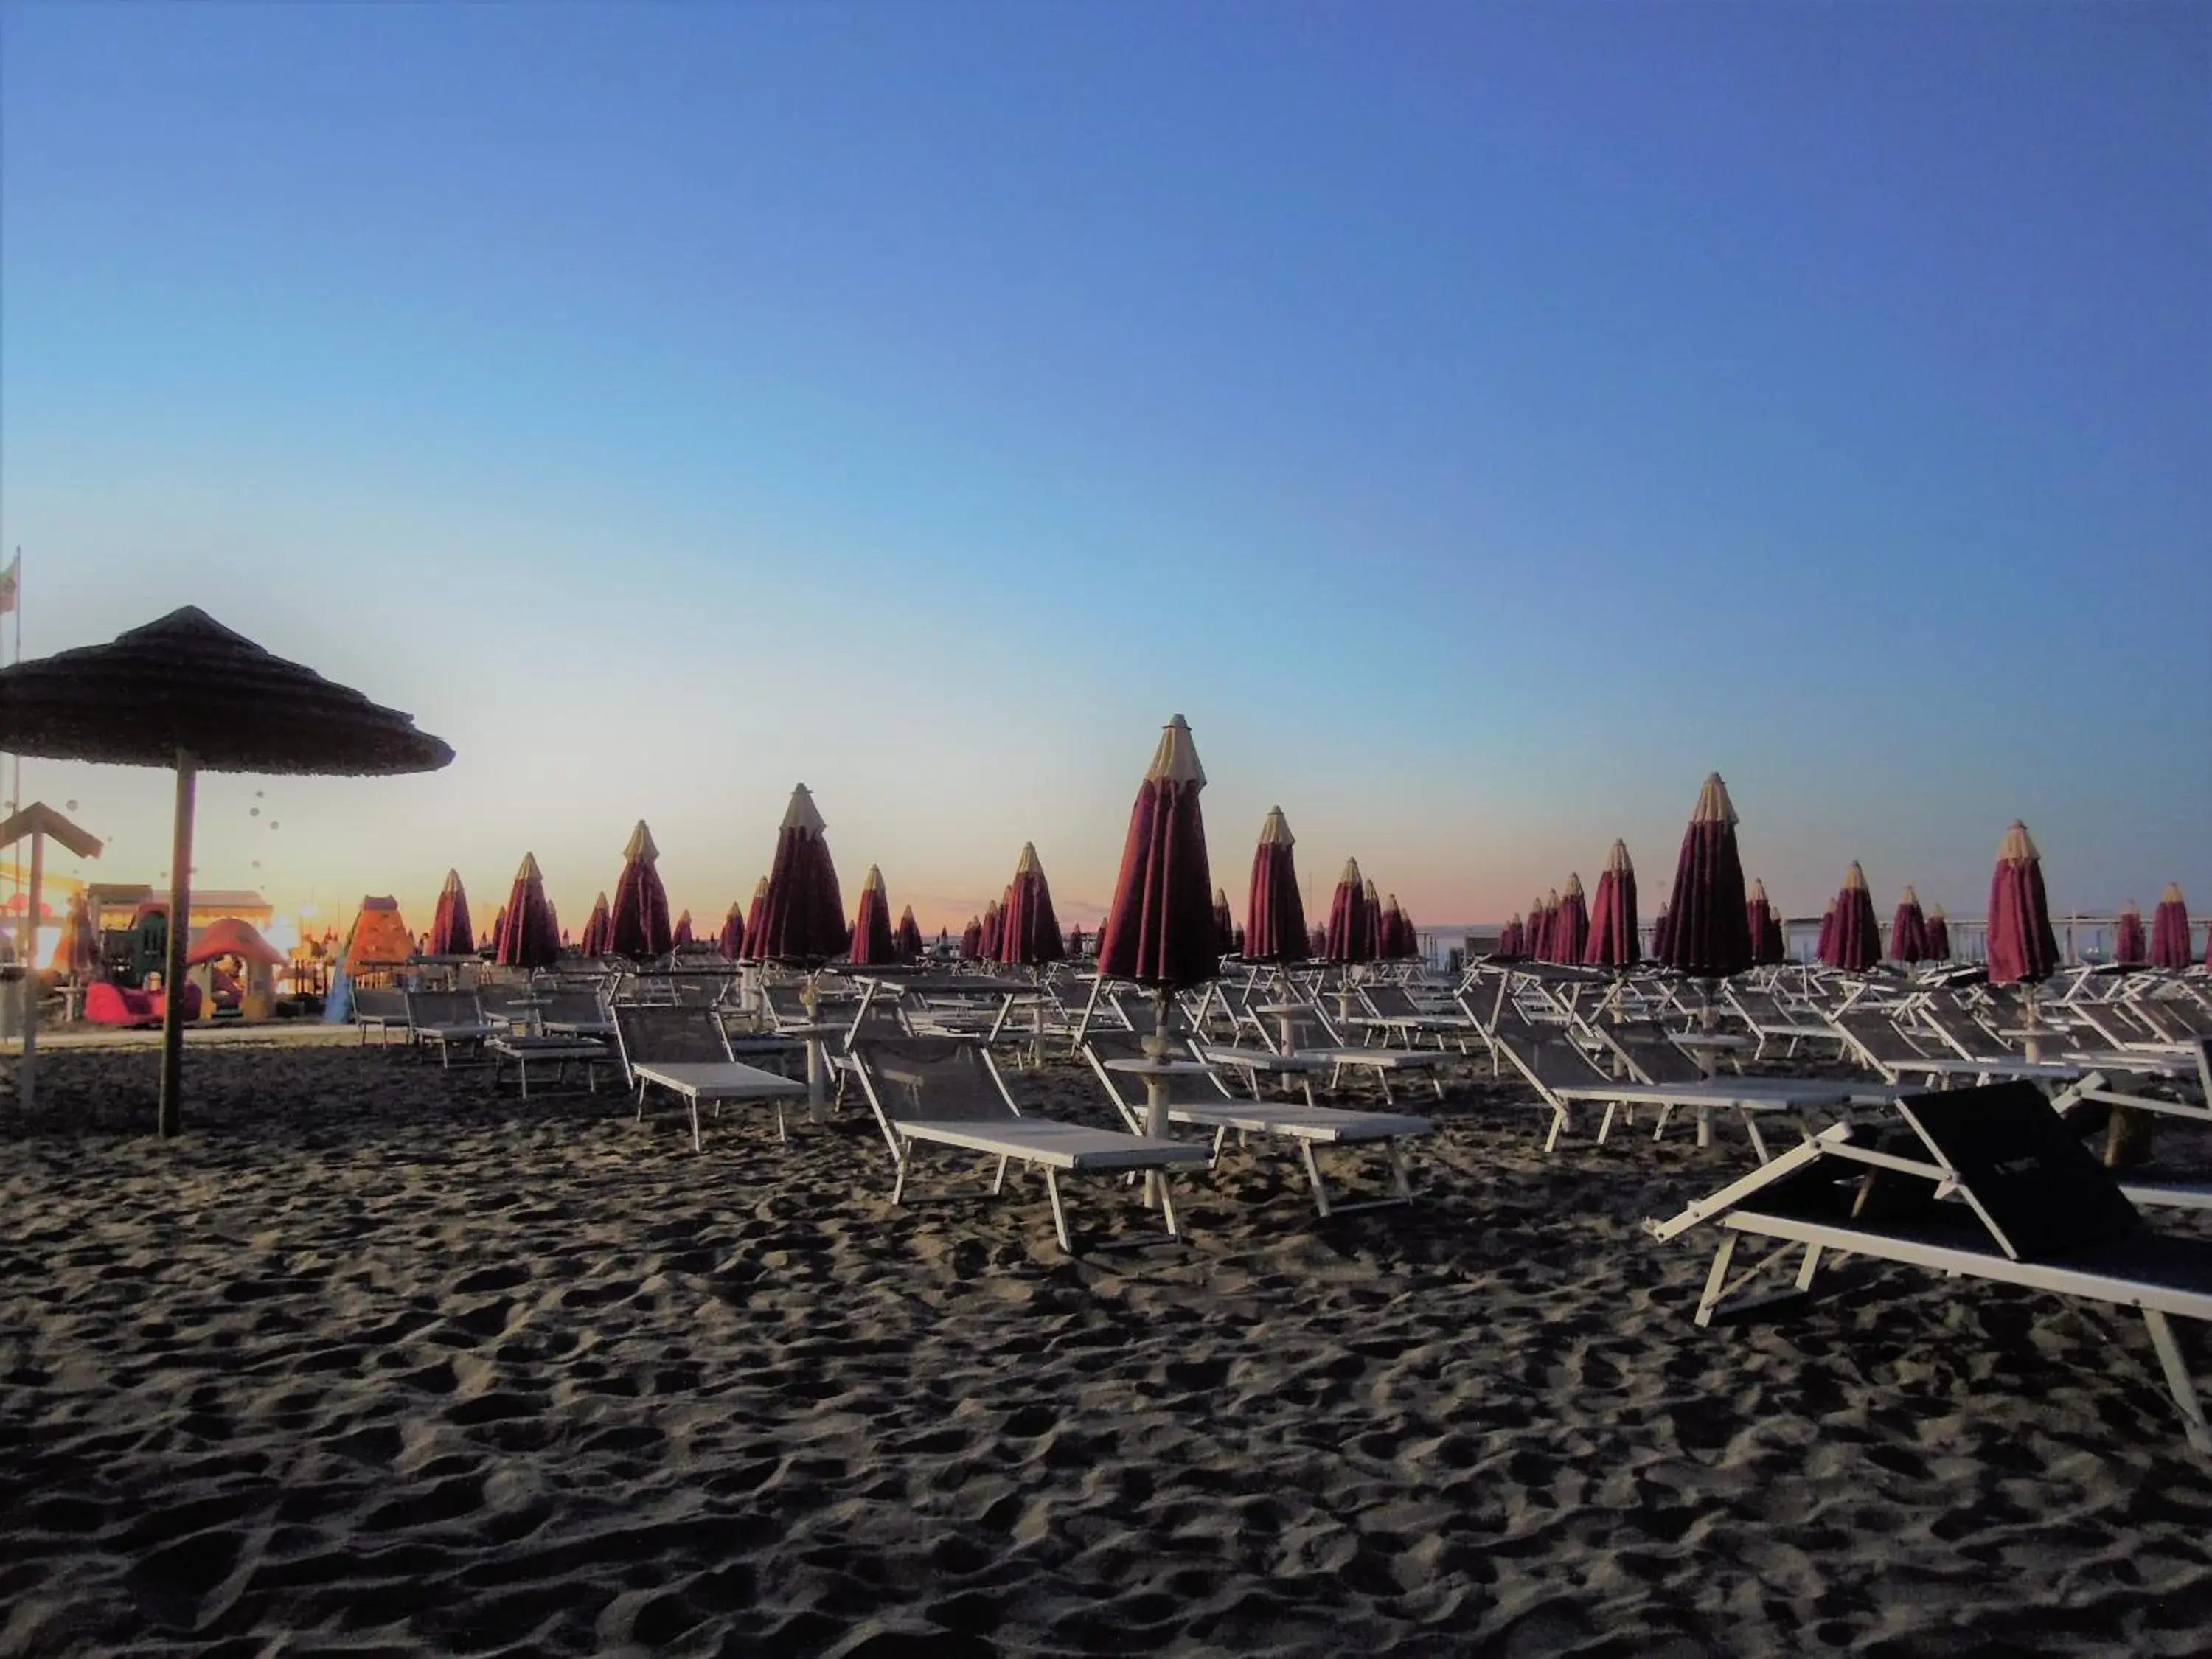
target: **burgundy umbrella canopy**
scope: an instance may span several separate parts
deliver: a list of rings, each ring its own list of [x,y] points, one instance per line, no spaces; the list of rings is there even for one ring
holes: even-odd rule
[[[1261,832],[1253,862],[1248,896],[1245,953],[1251,960],[1285,964],[1305,959],[1310,952],[1310,939],[1294,865],[1294,838],[1279,805],[1271,808]]]
[[[1747,923],[1753,941],[1753,965],[1772,965],[1784,961],[1785,948],[1778,917],[1767,896],[1762,879],[1755,878],[1750,883],[1747,901]]]
[[[1033,843],[1024,843],[1001,915],[1000,962],[1015,965],[1039,966],[1061,959],[1066,952],[1047,879]]]
[[[1880,927],[1868,883],[1859,863],[1855,860],[1850,866],[1836,900],[1835,924],[1832,939],[1831,965],[1846,972],[1866,973],[1881,959],[1882,945]]]
[[[923,940],[914,913],[910,905],[903,908],[894,934],[894,944],[899,960],[910,962],[918,959],[923,951]]]
[[[1226,956],[1234,952],[1236,927],[1233,915],[1224,888],[1216,886],[1212,910],[1218,954]]]
[[[695,944],[695,933],[690,913],[686,908],[678,916],[672,929],[671,939],[672,950]]]
[[[666,955],[674,944],[668,902],[656,868],[658,852],[645,821],[639,820],[625,846],[624,862],[613,897],[605,953],[647,961]]]
[[[2003,839],[1992,878],[1987,921],[1987,968],[1991,984],[2038,983],[2051,975],[2060,963],[2059,951],[2049,916],[2047,896],[2039,854],[2023,823],[2015,820]]]
[[[981,959],[997,961],[1003,938],[1003,912],[1000,903],[994,901],[988,903],[981,920],[979,947]]]
[[[1942,905],[1931,907],[1927,915],[1925,936],[1926,945],[1926,960],[1940,962],[1948,961],[1951,955],[1946,915]]]
[[[1524,945],[1522,920],[1519,913],[1516,913],[1501,929],[1498,946],[1498,954],[1501,956],[1516,957],[1523,954]]]
[[[1373,960],[1364,884],[1355,858],[1348,858],[1332,896],[1323,957],[1329,962],[1349,966]]]
[[[1071,927],[1067,938],[1067,952],[1070,957],[1079,957],[1083,953],[1085,944],[1085,937],[1079,925]]]
[[[1564,960],[1559,950],[1561,929],[1561,900],[1555,888],[1547,892],[1539,911],[1542,947],[1540,954],[1542,960],[1554,962]]]
[[[1581,963],[1588,946],[1589,927],[1585,892],[1577,872],[1571,872],[1565,887],[1560,896],[1559,914],[1553,941],[1555,959],[1565,963]]]
[[[1913,885],[1906,884],[1893,919],[1889,956],[1897,961],[1909,964],[1927,959],[1930,953],[1928,947],[1928,924]]]
[[[756,949],[756,942],[763,938],[762,928],[769,892],[769,880],[764,875],[757,880],[747,909],[741,938],[746,954],[744,960],[760,960]]]
[[[897,947],[889,913],[887,891],[878,867],[872,864],[866,875],[852,930],[850,962],[860,966],[880,966],[897,961]]]
[[[1206,781],[1187,724],[1178,714],[1165,728],[1133,805],[1115,893],[1103,927],[1098,960],[1101,975],[1153,986],[1165,992],[1213,980],[1220,968],[1212,911],[1212,890],[1200,799]]]
[[[2154,915],[2148,951],[2149,961],[2155,966],[2178,971],[2191,966],[2191,925],[2184,897],[2178,884],[2168,883]]]
[[[436,956],[467,956],[474,953],[474,934],[466,896],[457,871],[449,869],[437,902],[425,948],[427,954]]]
[[[1670,939],[1670,917],[1668,906],[1663,902],[1655,912],[1652,925],[1652,959],[1656,963],[1665,963]]]
[[[1581,959],[1587,964],[1620,970],[1637,964],[1640,955],[1635,872],[1624,842],[1617,838],[1601,873],[1587,926],[1587,941]]]
[[[1832,897],[1826,905],[1817,939],[1815,954],[1817,959],[1824,964],[1832,966],[1833,944],[1838,921],[1838,903]]]
[[[506,907],[502,912],[495,944],[495,960],[499,965],[533,969],[554,964],[561,954],[560,930],[554,909],[545,893],[542,873],[533,854],[526,853],[515,877]]]
[[[1326,959],[1329,933],[1328,928],[1317,927],[1309,929],[1309,957],[1313,959]]]
[[[1393,929],[1395,941],[1390,954],[1394,959],[1408,960],[1418,957],[1419,951],[1418,932],[1409,914],[1398,900],[1394,893],[1386,897],[1384,913]]]
[[[1382,939],[1382,902],[1376,884],[1370,878],[1364,882],[1364,894],[1366,924],[1368,931],[1369,960],[1382,960],[1384,955]]]
[[[2124,907],[2116,919],[2114,961],[2124,964],[2142,963],[2148,960],[2148,948],[2143,923],[2139,907],[2131,901]]]
[[[1750,965],[1751,953],[1745,884],[1736,833],[1738,819],[1722,776],[1716,771],[1706,779],[1682,842],[1670,902],[1663,963],[1692,977],[1711,980],[1739,974]]]
[[[815,968],[842,954],[848,945],[839,883],[824,836],[826,826],[804,783],[796,786],[781,825],[758,925],[747,929],[755,959]]]
[[[1525,925],[1528,954],[1537,961],[1550,960],[1547,926],[1551,917],[1544,895],[1538,895],[1532,899]]]
[[[983,927],[981,919],[971,915],[970,921],[963,931],[960,945],[961,960],[972,961],[982,959]]]
[[[744,903],[741,901],[733,902],[729,908],[717,939],[718,952],[726,959],[734,963],[743,957],[745,931]]]
[[[479,941],[478,953],[489,955],[495,952],[499,939],[505,931],[507,907],[502,904],[495,913],[489,933]]]
[[[592,908],[587,916],[579,948],[581,955],[587,957],[596,957],[607,954],[610,924],[610,907],[606,894],[603,891],[597,895]]]

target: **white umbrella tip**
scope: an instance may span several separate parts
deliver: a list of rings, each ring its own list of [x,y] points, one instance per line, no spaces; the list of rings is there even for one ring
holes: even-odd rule
[[[863,890],[884,891],[884,884],[878,866],[872,864],[868,868],[863,884]]]
[[[1567,896],[1579,896],[1584,891],[1580,881],[1578,872],[1571,872],[1565,890]]]
[[[517,879],[526,881],[542,879],[542,872],[532,852],[526,852],[518,870]]]
[[[1608,857],[1607,868],[1617,874],[1632,873],[1634,868],[1624,840],[1616,839]]]
[[[640,819],[636,823],[624,848],[623,857],[629,861],[653,862],[657,860],[658,851],[645,820]]]
[[[1763,882],[1763,878],[1753,878],[1747,895],[1747,902],[1766,903],[1767,895]]]
[[[1340,878],[1340,885],[1348,884],[1356,887],[1359,885],[1362,878],[1355,857],[1348,857]]]
[[[1017,866],[1017,876],[1040,872],[1041,864],[1033,842],[1024,842]]]
[[[2161,904],[2179,905],[2185,903],[2183,893],[2177,882],[2169,882],[2166,886],[2160,898]]]
[[[1733,825],[1740,821],[1722,775],[1717,771],[1709,774],[1702,787],[1692,820],[1697,823],[1725,823]]]
[[[1183,717],[1178,713],[1165,727],[1146,776],[1147,780],[1202,787],[1206,781],[1197,755],[1190,730]]]
[[[1848,867],[1843,884],[1844,890],[1856,890],[1868,889],[1868,884],[1860,863],[1854,860]]]
[[[1261,845],[1294,846],[1294,838],[1282,809],[1277,805],[1272,807],[1264,823],[1260,839]]]
[[[819,836],[826,830],[826,824],[815,805],[811,793],[805,785],[799,783],[795,787],[785,815],[779,827],[781,830],[798,830],[810,836]]]
[[[2016,820],[2008,829],[2001,845],[2000,860],[2009,863],[2023,863],[2039,860],[2039,854],[2023,822]]]

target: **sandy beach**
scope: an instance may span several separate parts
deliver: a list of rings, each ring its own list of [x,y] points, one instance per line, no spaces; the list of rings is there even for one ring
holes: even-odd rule
[[[617,1095],[493,1096],[483,1076],[344,1047],[195,1048],[186,1137],[154,1140],[152,1052],[56,1048],[32,1119],[0,1108],[0,1653],[1188,1653],[2201,1652],[2212,1605],[2212,1468],[2187,1452],[2141,1326],[2096,1308],[1866,1264],[1789,1318],[1701,1332],[1691,1322],[1710,1243],[1652,1243],[1637,1226],[1744,1168],[1743,1146],[1633,1138],[1541,1156],[1525,1091],[1462,1081],[1415,1158],[1420,1206],[1317,1223],[1291,1159],[1246,1153],[1183,1188],[1188,1249],[1063,1258],[1034,1180],[1000,1200],[890,1209],[888,1158],[863,1109],[776,1144],[763,1119],[723,1115],[696,1156],[673,1109],[636,1121]],[[1105,1124],[1097,1085],[1065,1062],[1020,1079],[1022,1097]],[[1073,1185],[1075,1223],[1097,1236],[1142,1224],[1125,1188]]]

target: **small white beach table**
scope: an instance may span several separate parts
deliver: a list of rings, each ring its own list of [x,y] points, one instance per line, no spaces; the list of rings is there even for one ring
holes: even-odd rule
[[[529,1067],[532,1062],[555,1065],[556,1077],[564,1074],[569,1062],[581,1063],[588,1092],[596,1092],[596,1065],[613,1062],[616,1057],[605,1043],[580,1036],[557,1035],[528,1035],[508,1033],[489,1038],[484,1047],[491,1060],[493,1086],[498,1086],[503,1061],[512,1061],[517,1071],[522,1100],[529,1100]]]
[[[1144,1134],[1149,1139],[1160,1139],[1166,1138],[1169,1118],[1169,1098],[1171,1079],[1176,1076],[1210,1076],[1212,1068],[1200,1061],[1150,1056],[1140,1059],[1122,1059],[1106,1061],[1109,1071],[1143,1077],[1147,1096]],[[1152,1208],[1164,1194],[1164,1185],[1148,1173],[1146,1184],[1146,1204]]]
[[[775,1102],[779,1141],[788,1140],[783,1102],[808,1095],[806,1085],[741,1062],[633,1062],[630,1070],[638,1085],[638,1114],[641,1117],[647,1087],[658,1086],[680,1096],[688,1106],[695,1151],[702,1150],[699,1121],[700,1104],[768,1100]]]

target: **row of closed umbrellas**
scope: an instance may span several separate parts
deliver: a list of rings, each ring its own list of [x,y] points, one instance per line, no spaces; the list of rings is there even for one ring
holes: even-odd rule
[[[403,714],[272,654],[190,606],[112,641],[0,669],[0,747],[24,756],[173,768],[178,779],[171,914],[187,915],[196,778],[200,770],[377,775],[438,769],[453,752]],[[1099,940],[1100,973],[1167,992],[1212,978],[1222,959],[1224,912],[1210,876],[1199,798],[1206,781],[1188,726],[1179,714],[1166,727],[1133,806],[1117,881]],[[1736,813],[1717,773],[1706,779],[1681,844],[1669,903],[1655,929],[1654,957],[1694,977],[1717,979],[1747,969],[1769,942],[1764,917],[1754,919],[1736,843]],[[773,865],[739,929],[734,907],[724,930],[751,959],[819,965],[851,948],[821,817],[801,785],[779,830]],[[1989,904],[1987,951],[1990,977],[2000,983],[2044,979],[2059,963],[2039,858],[2023,825],[2014,823],[2001,847]],[[1272,812],[1255,860],[1244,954],[1260,960],[1287,961],[1314,953],[1297,897],[1289,829]],[[1547,950],[1627,953],[1635,937],[1632,872],[1620,848],[1588,916],[1582,914],[1577,883],[1535,927]],[[611,948],[674,944],[647,833],[640,826],[607,919]],[[560,951],[559,930],[534,858],[526,857],[494,935],[495,954],[520,966],[550,963]],[[1384,954],[1383,908],[1350,864],[1334,896],[1321,954],[1346,963]],[[1057,949],[1041,866],[1018,874],[1001,908],[1001,937]],[[176,1131],[183,1029],[175,998],[164,1021],[160,1127]],[[1871,902],[1854,896],[1834,928],[1863,953],[1873,936]],[[465,899],[453,880],[441,944],[458,942]],[[871,952],[881,943],[875,915],[852,943]],[[185,929],[173,939],[170,978],[182,978]],[[1411,932],[1400,910],[1400,945]]]

